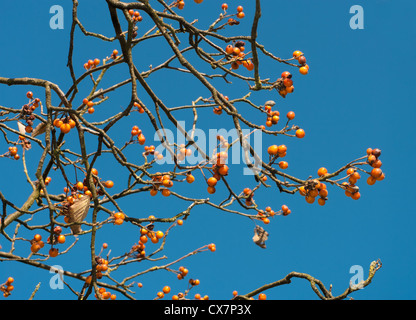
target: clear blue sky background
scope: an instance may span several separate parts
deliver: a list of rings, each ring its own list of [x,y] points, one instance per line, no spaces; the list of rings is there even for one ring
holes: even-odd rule
[[[255,246],[251,240],[254,226],[250,220],[207,207],[197,207],[183,226],[171,230],[164,253],[169,258],[156,263],[163,264],[178,258],[192,250],[212,242],[217,243],[217,251],[199,254],[179,263],[190,270],[189,277],[200,279],[202,285],[192,290],[215,299],[230,299],[234,290],[246,293],[262,285],[282,278],[291,271],[305,272],[319,279],[328,286],[332,283],[335,296],[349,287],[351,265],[361,265],[367,278],[370,262],[379,258],[383,264],[369,287],[350,295],[357,299],[415,299],[415,217],[411,160],[416,156],[414,122],[416,113],[413,95],[416,89],[413,66],[416,56],[415,2],[410,0],[332,1],[326,0],[286,2],[262,0],[262,16],[259,27],[259,41],[278,57],[288,58],[296,48],[305,52],[311,72],[303,77],[293,69],[296,92],[283,101],[275,91],[253,93],[252,100],[259,105],[270,99],[277,100],[277,109],[283,114],[290,110],[296,111],[296,123],[307,131],[304,140],[264,137],[264,150],[268,145],[285,143],[288,147],[288,173],[303,178],[314,175],[319,167],[324,166],[333,171],[350,161],[363,155],[368,147],[379,147],[382,151],[381,158],[386,179],[371,186],[366,185],[364,176],[359,183],[362,198],[357,201],[347,198],[341,189],[329,187],[329,200],[325,206],[309,205],[298,195],[281,194],[274,188],[256,194],[256,202],[263,208],[269,205],[276,210],[285,203],[293,210],[289,217],[276,217],[265,229],[270,233],[266,251]],[[50,80],[66,91],[71,82],[69,71],[66,66],[71,18],[72,1],[59,1],[65,12],[64,30],[49,29],[49,8],[59,2],[50,0],[38,1],[23,0],[18,3],[4,1],[0,3],[0,77],[34,77]],[[37,284],[41,283],[36,299],[70,299],[74,297],[69,289],[51,290],[48,283],[50,276],[47,271],[34,269],[20,263],[0,263],[0,283],[10,276],[15,277],[15,290],[9,299],[27,299]],[[169,107],[187,104],[200,96],[209,97],[207,90],[183,77],[180,86],[174,72],[152,74],[148,81]],[[152,214],[159,217],[169,217],[186,208],[187,203],[139,194],[120,202],[128,216],[143,217]],[[21,162],[0,158],[1,168],[0,190],[18,206],[30,191],[23,174]],[[82,65],[90,58],[103,58],[119,47],[117,43],[104,43],[84,36],[77,29],[74,57],[75,71],[78,77],[83,71]],[[114,36],[105,1],[83,1],[79,6],[79,17],[88,30]],[[186,282],[176,280],[174,275],[163,270],[137,279],[145,285],[142,289],[135,288],[136,298],[152,299],[164,285],[170,285],[173,293],[186,290]],[[138,239],[137,231],[125,225],[118,227],[109,225],[98,235],[97,246],[107,241],[114,255],[124,254]],[[76,272],[89,268],[89,236],[77,243],[72,253],[46,262]],[[135,60],[140,70],[146,70],[149,64],[156,65],[173,54],[157,41],[135,47]],[[207,26],[219,13],[222,0],[206,1],[200,5],[188,0],[182,13],[190,20],[197,18],[199,26]],[[269,299],[317,299],[306,281],[295,279],[292,284],[266,291]],[[45,95],[39,88],[9,87],[0,85],[0,105],[19,107],[26,101],[25,92],[30,89],[43,100]],[[99,119],[121,110],[129,103],[129,87],[110,95],[110,102],[103,104],[92,117]],[[238,5],[243,5],[246,16],[229,34],[249,35],[255,1],[230,1],[230,12]],[[134,124],[149,130],[147,135],[149,143],[153,135],[148,122],[142,115],[134,114],[118,132],[112,132],[120,146],[129,138],[129,128]],[[365,30],[351,30],[349,8],[355,4],[364,6]],[[287,67],[262,56],[261,72],[263,77],[277,78]],[[236,81],[230,86],[214,81],[231,99],[248,93],[246,83]],[[109,157],[104,157],[96,166],[104,179],[116,180],[121,171],[109,167],[113,163]],[[210,128],[215,121],[216,126],[230,128],[232,122],[217,117],[208,109],[199,124],[200,128]],[[237,190],[255,185],[253,178],[241,176],[241,168],[236,167],[229,180]],[[107,74],[103,87],[128,77],[126,66],[119,66]],[[205,186],[201,184],[194,187],[178,186],[179,190],[191,196],[207,197]],[[129,274],[144,270],[153,264],[145,262],[111,275],[118,279]],[[264,123],[264,118],[243,105],[238,110],[260,124]],[[35,147],[28,156],[32,179],[39,151]],[[53,176],[50,192],[62,192],[62,179]],[[29,245],[24,243],[14,253],[28,256]],[[224,187],[220,185],[212,200],[220,200]],[[148,29],[150,19],[145,16],[140,31]],[[65,278],[78,291],[81,285],[78,281]],[[82,89],[77,101],[81,102],[90,89]],[[7,151],[5,141],[0,138],[0,150]],[[150,101],[140,89],[139,95],[146,103]],[[0,243],[8,251],[9,245],[2,239]],[[123,186],[115,184],[114,193]],[[161,224],[156,227],[163,230],[168,226]],[[130,153],[139,155],[138,147]],[[95,141],[88,150],[94,150]]]

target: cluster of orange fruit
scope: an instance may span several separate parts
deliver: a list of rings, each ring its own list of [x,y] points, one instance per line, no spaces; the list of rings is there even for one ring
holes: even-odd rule
[[[318,200],[318,204],[322,206],[325,205],[327,198],[328,195],[327,186],[323,183],[316,179],[312,180],[310,180],[305,184],[307,185],[299,187],[299,191],[300,195],[304,196],[307,203],[311,204],[315,202],[316,198],[319,197]],[[322,168],[317,172],[322,172],[324,168],[322,170]]]
[[[53,231],[52,234],[52,241],[49,235],[49,238],[48,236],[47,243],[52,245],[61,244],[65,243],[66,239],[66,237],[65,236],[61,234],[62,230],[61,226],[56,226]],[[40,249],[44,247],[44,243],[40,234],[35,234],[33,238],[33,239],[30,240],[31,248],[31,252],[33,253],[37,253]],[[60,251],[56,248],[52,247],[49,251],[49,256],[52,257],[56,257]]]
[[[277,156],[282,158],[286,156],[287,152],[287,146],[285,145],[272,145],[268,147],[267,151],[270,156],[275,157]]]
[[[49,244],[55,245],[56,244],[61,244],[65,243],[66,239],[66,237],[65,236],[61,234],[62,230],[63,229],[59,226],[55,226],[57,227],[54,227],[52,235],[52,241],[49,235],[47,242]]]
[[[133,140],[135,136],[136,138],[137,136],[137,141],[138,141],[140,145],[142,145],[144,144],[146,140],[144,134],[143,134],[141,129],[139,129],[139,127],[135,125],[135,126],[132,127],[131,134]]]
[[[69,133],[71,129],[73,129],[76,125],[75,121],[69,117],[64,117],[66,118],[60,119],[56,118],[53,122],[53,124],[56,128],[60,129],[61,133],[65,134]]]
[[[179,148],[179,152],[177,152],[177,159],[178,161],[182,161],[184,160],[186,156],[191,156],[192,154],[192,149],[186,148],[185,144],[180,144],[178,150]]]
[[[171,188],[173,186],[173,182],[171,179],[170,175],[163,175],[159,173],[156,173],[152,178],[152,184],[154,186],[150,189],[150,193],[153,197],[154,196],[158,193],[158,191],[161,186],[166,187],[162,189],[162,195],[166,197],[170,195],[170,190],[167,188]]]
[[[108,299],[115,300],[116,300],[116,296],[115,294],[111,294],[111,292],[107,291],[106,288],[102,287],[101,286],[98,290],[98,294],[99,294],[101,299],[108,300]],[[99,299],[96,293],[94,298]]]
[[[236,11],[237,11],[235,15],[238,17],[236,18],[243,19],[245,17],[245,13],[243,12],[243,8],[241,5],[237,7]],[[224,11],[224,12],[228,10],[228,5],[227,3],[223,3],[221,7]]]
[[[82,102],[83,104],[84,105],[88,107],[87,111],[88,111],[89,114],[91,114],[95,112],[94,106],[94,102],[92,101],[90,101],[86,98],[84,98]]]
[[[85,63],[84,64],[84,68],[87,70],[93,69],[97,67],[100,63],[100,59],[96,58],[94,60],[90,59]]]
[[[373,169],[369,173],[367,180],[367,185],[375,185],[376,181],[380,181],[384,180],[385,176],[384,172],[379,168],[383,165],[379,158],[381,154],[381,150],[377,148],[373,149],[368,147],[367,151],[367,162]],[[356,186],[357,181],[362,177],[360,175],[355,168],[347,168],[347,174],[349,177],[349,182],[343,182],[342,184],[345,189],[346,196],[350,197],[355,200],[358,200],[361,196],[358,186]]]
[[[35,116],[32,114],[39,105],[41,99],[37,98],[33,99],[33,93],[29,90],[26,95],[29,100],[28,104],[23,105],[21,112],[21,116],[25,121],[26,122],[25,131],[27,133],[31,133],[33,130],[33,121],[35,120]]]
[[[367,161],[372,168],[373,166],[373,168],[367,180],[368,185],[373,185],[377,182],[375,181],[380,181],[384,180],[385,176],[385,175],[380,168],[381,168],[382,164],[381,160],[379,158],[381,154],[381,150],[377,148],[373,149],[369,148],[367,150]]]
[[[95,267],[96,273],[96,277],[97,279],[101,279],[103,275],[102,276],[102,272],[104,272],[108,270],[108,260],[105,259],[100,257],[96,257],[96,263],[97,263]],[[92,279],[92,275],[90,275],[86,278],[85,282],[89,285],[90,284]]]
[[[115,225],[119,225],[123,224],[125,217],[125,215],[121,212],[116,212],[118,213],[114,213],[113,217],[114,219],[114,223]]]
[[[3,296],[6,298],[12,294],[10,293],[14,290],[14,286],[11,284],[14,282],[14,278],[10,277],[8,277],[7,281],[4,283],[0,285],[0,291],[3,292]]]
[[[130,15],[132,18],[133,22],[138,22],[142,21],[143,18],[142,17],[139,11],[136,11],[132,9],[131,9],[128,11]]]
[[[289,93],[293,93],[294,91],[294,87],[291,73],[287,71],[285,71],[281,74],[281,78],[277,80],[279,81],[280,80],[282,85],[281,85],[279,89],[279,94],[283,97],[287,97],[285,96]]]
[[[145,112],[144,108],[139,104],[140,103],[134,102],[134,107],[136,107],[139,113],[143,113]]]
[[[11,146],[8,148],[8,152],[9,156],[16,160],[19,160],[20,158],[19,153],[18,155],[18,150],[16,146]]]
[[[264,211],[262,210],[258,211],[259,220],[260,219],[264,222],[262,223],[268,224],[270,223],[270,219],[267,217],[274,217],[276,214],[286,216],[290,214],[292,212],[291,211],[287,205],[282,205],[281,208],[280,212],[276,213],[275,210],[274,212],[270,206],[266,207]]]
[[[228,176],[229,167],[225,164],[228,157],[228,153],[225,151],[221,151],[216,154],[213,160],[217,162],[213,164],[212,168],[213,172],[213,176],[207,179],[207,183],[208,187],[207,188],[208,193],[213,194],[217,191],[216,190],[215,185],[216,187],[218,181],[224,176]]]
[[[36,234],[30,242],[31,246],[31,252],[33,253],[37,253],[40,249],[44,247],[44,242],[42,241],[42,237],[40,234]]]
[[[177,275],[178,280],[182,280],[188,273],[190,271],[186,268],[182,266],[180,266],[178,270],[179,273]]]
[[[309,70],[309,66],[310,65],[306,64],[306,58],[302,52],[298,50],[297,50],[293,52],[293,58],[297,60],[299,63],[300,64],[299,71],[302,75],[304,75],[308,74]]]
[[[139,243],[145,244],[146,243],[147,243],[149,239],[152,243],[158,243],[160,239],[161,239],[165,236],[164,235],[163,231],[160,230],[156,231],[153,230],[153,224],[152,226],[151,224],[152,228],[146,227],[148,228],[141,228],[140,231],[141,236],[140,237]]]
[[[244,53],[245,49],[245,43],[242,41],[236,41],[233,46],[232,44],[231,44],[226,47],[225,51],[230,59],[234,62],[231,63],[231,68],[235,70],[237,70],[241,64],[242,65],[249,71],[251,71],[254,69],[254,65],[251,60],[252,59],[247,59],[245,58],[246,54]]]
[[[245,203],[247,206],[251,206],[253,204],[254,190],[253,192],[250,188],[246,187],[245,189],[244,187],[243,193],[245,197]]]
[[[155,146],[153,145],[149,145],[151,146],[145,146],[144,148],[145,150],[144,155],[154,155],[154,157],[158,160],[162,160],[164,155],[155,150]]]
[[[222,113],[222,106],[217,106],[219,107],[214,107],[213,110],[214,113],[218,115],[221,115]],[[225,100],[229,101],[229,100],[228,96],[222,96],[226,99]]]
[[[164,297],[166,293],[167,294],[170,293],[171,289],[169,286],[164,286],[161,292],[160,290],[157,294],[157,297],[160,299]]]

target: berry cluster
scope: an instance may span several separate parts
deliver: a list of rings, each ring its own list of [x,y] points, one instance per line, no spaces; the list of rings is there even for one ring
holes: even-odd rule
[[[149,145],[151,146],[146,146],[144,147],[145,151],[144,154],[145,156],[150,155],[154,155],[154,157],[158,160],[162,160],[164,155],[155,150],[155,146],[153,145]]]
[[[323,206],[327,200],[328,193],[326,185],[318,180],[314,179],[315,180],[310,180],[307,182],[305,186],[303,186],[299,187],[299,191],[300,195],[304,196],[307,203],[311,204],[315,202],[316,198],[319,196],[318,200],[318,204]]]
[[[150,194],[151,196],[155,196],[158,192],[160,188],[160,187],[164,187],[161,192],[163,196],[167,197],[170,196],[171,191],[170,193],[169,187],[170,189],[173,185],[173,181],[171,179],[170,175],[163,175],[160,173],[156,173],[152,178],[152,187],[150,190]]]
[[[65,243],[66,239],[66,237],[65,236],[61,234],[62,230],[63,229],[59,226],[55,226],[52,233],[52,241],[50,236],[48,237],[47,242],[49,244],[55,245],[59,243],[60,244],[61,244]]]
[[[100,59],[96,58],[94,60],[90,59],[85,63],[84,64],[84,69],[88,70],[96,68],[100,63]]]
[[[19,160],[20,158],[19,153],[18,155],[18,150],[16,146],[10,146],[8,149],[8,155],[6,153],[6,156],[8,156],[12,158],[16,160]]]
[[[218,115],[221,115],[222,113],[222,106],[217,106],[219,107],[214,107],[213,110],[214,113]],[[226,101],[230,101],[229,100],[228,96],[223,96]]]
[[[133,141],[135,136],[136,138],[137,136],[137,140],[140,145],[142,145],[144,144],[146,140],[144,134],[143,136],[142,130],[140,130],[138,126],[133,126],[131,132],[131,141]]]
[[[114,224],[116,225],[120,225],[124,222],[125,216],[122,212],[118,212],[113,215],[114,220]]]
[[[254,65],[250,59],[245,58],[246,54],[244,53],[245,49],[245,42],[243,41],[236,41],[233,46],[232,44],[226,46],[225,50],[227,57],[231,62],[232,60],[231,67],[232,69],[237,70],[241,64],[242,65],[249,71],[251,71],[254,69]]]
[[[277,81],[278,85],[278,90],[280,95],[284,98],[285,98],[287,94],[292,93],[294,92],[294,88],[293,84],[292,75],[290,72],[286,71],[284,71],[281,75],[281,79],[280,77]]]
[[[74,128],[76,124],[75,121],[68,116],[65,117],[60,119],[56,118],[53,122],[53,124],[56,128],[60,129],[61,133],[66,134],[70,132],[70,130]]]
[[[297,50],[293,52],[293,58],[297,60],[299,63],[300,64],[299,71],[302,75],[304,75],[308,74],[309,70],[309,65],[306,64],[306,58],[302,52],[298,50]]]
[[[40,234],[36,234],[30,242],[31,246],[31,252],[33,253],[37,253],[40,249],[44,247],[44,242],[42,240],[42,236]]]
[[[145,112],[144,108],[139,104],[140,103],[134,102],[134,107],[136,107],[138,112],[140,113],[144,113]]]
[[[12,294],[10,293],[14,290],[14,286],[11,284],[14,282],[14,278],[10,277],[9,277],[6,282],[0,285],[0,291],[3,292],[3,296],[6,298]]]
[[[95,298],[98,299],[100,298],[106,300],[110,299],[112,300],[116,300],[116,295],[111,293],[112,292],[107,291],[106,288],[102,287],[101,286],[98,290],[98,294],[100,297],[97,296],[97,294],[95,294]]]
[[[33,94],[30,90],[26,95],[30,102],[24,105],[23,106],[20,114],[20,118],[23,118],[26,123],[25,129],[26,133],[31,133],[33,130],[33,121],[35,120],[35,116],[33,113],[39,105],[41,99],[37,98],[33,99]]]

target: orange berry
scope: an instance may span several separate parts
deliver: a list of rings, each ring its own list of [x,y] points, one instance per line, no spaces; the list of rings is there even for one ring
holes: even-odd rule
[[[296,137],[301,138],[303,138],[305,135],[305,131],[303,129],[300,129],[296,130]]]
[[[245,17],[245,13],[243,12],[239,12],[238,11],[237,16],[239,19],[243,19]]]
[[[223,176],[226,176],[228,173],[229,167],[226,165],[224,165],[218,169],[218,173]]]
[[[118,212],[114,214],[114,218],[116,219],[120,219],[124,220],[124,218],[125,218],[123,213],[122,212]]]
[[[297,59],[304,54],[300,51],[298,50],[297,50],[293,52],[293,56],[296,60]]]
[[[268,147],[268,152],[270,155],[274,155],[278,154],[278,147],[277,145],[273,145]]]
[[[194,176],[192,174],[188,174],[186,178],[186,181],[189,183],[193,183],[195,180]]]
[[[227,3],[223,3],[221,7],[224,11],[228,9],[228,4]]]
[[[295,117],[295,113],[293,111],[289,111],[287,114],[287,118],[290,120],[293,120]]]
[[[177,224],[179,225],[183,225],[183,220],[179,219],[178,221],[177,219]]]
[[[318,176],[325,176],[328,172],[326,168],[322,167],[319,169],[318,168],[318,173],[317,171]]]
[[[215,187],[211,186],[208,186],[207,190],[209,192],[207,193],[214,194],[216,191]]]
[[[288,163],[285,161],[280,161],[279,163],[279,167],[282,169],[287,169],[288,167]]]
[[[61,244],[65,243],[65,241],[66,239],[64,235],[59,235],[57,241],[59,241],[57,242]]]
[[[228,44],[225,50],[227,54],[232,54],[234,50],[234,47],[230,44],[229,46]]]
[[[308,74],[309,70],[309,68],[305,66],[299,68],[299,72],[303,75],[304,75]]]
[[[380,177],[382,174],[382,170],[379,168],[373,168],[371,172],[370,173],[372,177],[376,179]]]
[[[171,290],[172,289],[168,286],[164,286],[162,290],[165,294],[168,294]]]
[[[58,255],[59,251],[57,248],[51,248],[49,251],[49,256],[52,257],[56,257]]]
[[[155,235],[156,237],[156,238],[160,239],[163,238],[164,234],[162,231],[157,231]]]
[[[260,293],[258,297],[259,300],[266,300],[267,297],[266,294],[262,293]]]
[[[207,184],[212,187],[214,187],[217,183],[217,179],[213,177],[211,177],[207,180]]]
[[[114,182],[110,180],[109,180],[104,183],[104,184],[106,188],[112,188],[114,186]]]

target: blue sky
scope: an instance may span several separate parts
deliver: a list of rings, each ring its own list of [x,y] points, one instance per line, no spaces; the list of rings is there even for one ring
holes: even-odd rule
[[[332,283],[334,295],[341,294],[347,287],[351,277],[350,268],[356,265],[362,266],[366,278],[371,261],[380,259],[383,265],[367,288],[350,295],[356,299],[415,299],[414,287],[416,278],[413,272],[416,260],[414,225],[416,221],[414,206],[412,172],[403,171],[416,154],[414,126],[415,112],[413,96],[416,86],[412,64],[416,56],[416,23],[412,15],[416,7],[415,1],[312,1],[300,0],[295,3],[287,2],[263,1],[259,32],[259,40],[267,50],[282,58],[289,58],[294,50],[305,52],[311,72],[305,76],[262,55],[260,70],[262,77],[278,78],[283,70],[293,71],[295,93],[282,100],[275,90],[252,93],[252,101],[260,105],[271,99],[277,102],[276,109],[283,114],[292,109],[296,114],[295,122],[307,131],[304,139],[263,137],[264,152],[269,144],[287,144],[288,150],[289,174],[305,179],[323,166],[332,172],[350,161],[364,155],[368,146],[382,149],[381,158],[386,179],[368,187],[363,176],[359,184],[362,197],[356,202],[344,196],[344,191],[334,187],[329,187],[329,200],[325,206],[309,205],[298,195],[280,194],[275,187],[256,193],[256,202],[262,207],[270,206],[276,210],[285,203],[293,210],[288,217],[276,217],[265,228],[270,234],[265,251],[252,243],[254,224],[249,219],[202,206],[195,209],[183,226],[171,229],[164,253],[170,262],[205,244],[216,243],[217,251],[198,254],[180,263],[190,269],[190,277],[200,279],[202,285],[192,290],[215,299],[230,299],[234,290],[244,293],[282,278],[291,271],[305,272],[321,280],[327,287]],[[34,77],[50,80],[66,91],[72,82],[66,65],[71,18],[72,1],[61,2],[65,13],[64,30],[52,30],[49,26],[49,8],[56,3],[50,0],[39,2],[24,0],[22,5],[31,17],[31,22],[22,22],[21,11],[13,2],[1,2],[0,7],[0,48],[0,77]],[[19,263],[0,263],[0,282],[12,275],[15,279],[15,290],[9,299],[27,299],[37,284],[41,283],[36,299],[70,299],[74,297],[69,290],[51,290],[48,284],[50,276],[46,270],[35,270]],[[187,104],[200,96],[209,97],[208,91],[188,77],[170,71],[150,76],[148,82],[169,107]],[[185,209],[188,204],[174,199],[151,198],[146,194],[139,194],[119,202],[130,216],[143,217],[153,214],[158,217],[169,217]],[[3,168],[0,191],[18,206],[30,191],[25,179],[20,162],[0,158]],[[75,75],[83,74],[82,66],[89,59],[97,57],[101,59],[120,47],[116,44],[85,37],[77,29],[74,57]],[[138,239],[136,229],[124,225],[119,227],[108,224],[97,237],[97,245],[107,241],[114,255],[125,253]],[[134,296],[139,299],[152,299],[164,285],[170,285],[173,293],[186,290],[186,282],[178,281],[172,274],[162,270],[139,278],[144,286]],[[114,36],[105,2],[94,1],[94,6],[79,5],[79,18],[88,30]],[[46,262],[78,272],[89,268],[89,236],[79,242],[71,253]],[[149,64],[157,65],[173,54],[156,40],[135,48],[134,57],[140,71],[146,70]],[[189,0],[182,12],[189,21],[198,18],[197,26],[206,27],[219,14],[222,1],[204,1],[200,6]],[[296,279],[291,284],[266,291],[269,299],[317,299],[306,280]],[[18,107],[25,103],[25,92],[31,90],[43,100],[42,90],[20,86],[12,87],[0,85],[0,105]],[[110,97],[93,116],[100,119],[119,111],[128,104],[130,87],[126,87]],[[146,131],[149,142],[153,135],[149,122],[141,115],[136,114],[124,122],[126,126],[110,132],[120,145],[129,138],[130,126],[137,124]],[[246,15],[239,25],[224,34],[249,35],[254,9],[252,0],[228,1],[230,8],[242,4]],[[214,84],[233,100],[248,92],[246,82],[235,81],[227,86],[223,81],[215,80]],[[209,129],[214,125],[229,128],[232,124],[228,118],[215,116],[209,108],[200,118],[199,128]],[[97,165],[102,178],[115,180],[125,171],[113,168],[111,159],[107,155]],[[362,5],[364,12],[364,30],[350,29],[350,7],[355,4]],[[241,167],[236,167],[228,180],[234,188],[254,187],[254,179],[241,175]],[[127,67],[119,66],[109,71],[103,82],[104,87],[128,78]],[[176,188],[191,196],[207,197],[204,184],[195,187],[181,186]],[[152,263],[146,262],[111,275],[118,279],[149,267]],[[243,105],[238,105],[240,112],[261,125],[264,119]],[[39,152],[34,147],[28,165],[33,174]],[[226,189],[221,185],[211,199],[221,201]],[[62,192],[57,175],[50,191]],[[76,101],[81,101],[90,89],[90,82],[80,93]],[[29,247],[21,246],[15,253],[28,256]],[[80,282],[66,278],[75,289],[79,290]],[[147,104],[150,100],[140,88],[139,96]],[[150,25],[150,19],[144,16],[143,31]],[[189,113],[177,112],[177,119],[189,117]],[[0,150],[8,150],[5,141],[0,139]],[[4,249],[9,247],[1,237],[0,242]],[[130,155],[140,153],[133,147]],[[96,143],[92,141],[89,150],[93,150]],[[116,184],[114,192],[123,187]],[[163,230],[168,226],[161,224],[159,228]]]

